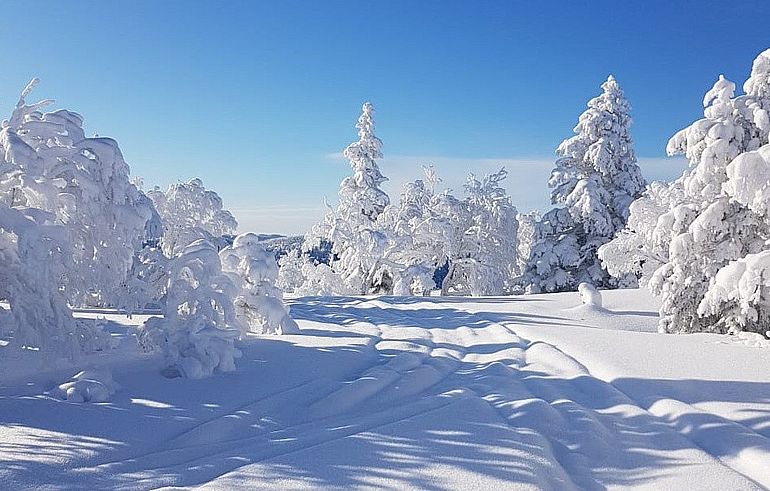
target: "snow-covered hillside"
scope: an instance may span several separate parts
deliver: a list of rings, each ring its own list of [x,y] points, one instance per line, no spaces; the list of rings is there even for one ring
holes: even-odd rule
[[[302,334],[277,337],[250,335],[236,344],[243,354],[236,362],[238,370],[201,380],[161,377],[162,355],[139,355],[126,326],[142,324],[142,315],[131,319],[98,311],[76,312],[76,317],[104,317],[118,347],[109,355],[88,355],[73,369],[25,370],[24,359],[0,358],[0,481],[5,489],[106,489],[147,489],[165,486],[203,486],[207,489],[271,489],[375,487],[395,489],[757,489],[770,486],[770,376],[767,366],[768,350],[740,337],[711,334],[671,335],[657,334],[657,303],[643,290],[602,291],[603,307],[582,304],[578,293],[491,298],[403,297],[299,298],[288,303]],[[86,366],[114,392],[108,402],[77,403],[65,401],[59,388]]]

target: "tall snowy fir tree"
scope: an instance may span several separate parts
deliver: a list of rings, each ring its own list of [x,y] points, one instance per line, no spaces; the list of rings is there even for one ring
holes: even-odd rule
[[[333,252],[336,257],[331,266],[334,272],[339,275],[349,293],[391,293],[393,286],[393,280],[390,273],[380,260],[384,252],[385,238],[376,228],[377,218],[390,203],[389,197],[379,186],[388,179],[380,172],[377,162],[381,157],[382,142],[374,133],[374,108],[371,103],[366,102],[356,125],[358,130],[359,140],[349,145],[342,154],[348,159],[353,173],[341,181],[339,193],[340,202],[336,210],[330,210],[322,223],[315,227],[308,238],[311,242],[323,238],[333,243]]]
[[[631,202],[641,195],[645,184],[635,157],[629,129],[632,122],[629,112],[630,106],[614,77],[610,76],[602,85],[603,93],[588,102],[588,109],[580,116],[574,136],[562,142],[556,151],[559,156],[549,182],[552,203],[561,206],[546,213],[538,226],[537,240],[531,247],[530,257],[521,281],[530,293],[574,290],[580,282],[587,282],[602,288],[616,287],[623,284],[624,279],[612,278],[601,266],[597,257],[597,249],[612,239],[625,225]]]

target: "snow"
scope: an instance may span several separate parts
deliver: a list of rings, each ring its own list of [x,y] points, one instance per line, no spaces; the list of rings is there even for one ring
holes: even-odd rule
[[[305,489],[330,488],[447,489],[759,489],[770,486],[770,392],[769,351],[753,338],[706,333],[683,335],[657,334],[657,301],[644,290],[603,290],[603,309],[583,304],[577,292],[507,297],[305,297],[287,301],[302,334],[279,336],[249,334],[235,345],[243,353],[234,372],[216,373],[206,379],[166,378],[159,374],[165,363],[162,353],[146,354],[137,351],[130,327],[141,325],[148,316],[76,312],[76,318],[104,317],[104,330],[114,336],[114,351],[84,356],[79,365],[90,367],[80,378],[68,378],[80,370],[74,365],[41,370],[7,357],[0,346],[0,482],[9,489],[78,489],[87,488],[148,489],[166,486],[201,486],[205,489]],[[65,381],[89,380],[108,384],[108,373],[119,387],[107,401],[84,404],[62,399],[57,389]]]
[[[114,393],[117,387],[109,370],[83,370],[72,376],[70,380],[59,385],[53,393],[64,399],[73,402],[106,402],[110,396]]]
[[[578,285],[578,291],[580,295],[582,301],[584,305],[600,308],[602,307],[602,297],[600,291],[596,289],[596,287],[589,283],[583,282]]]

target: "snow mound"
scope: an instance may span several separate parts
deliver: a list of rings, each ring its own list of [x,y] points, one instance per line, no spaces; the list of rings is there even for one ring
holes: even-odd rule
[[[585,305],[602,308],[602,297],[600,291],[596,289],[596,287],[589,283],[583,282],[578,285],[578,291],[580,295],[582,303]]]
[[[742,331],[737,333],[737,337],[741,340],[742,344],[745,344],[746,346],[762,348],[770,348],[770,339],[760,334],[746,331]],[[768,337],[770,337],[770,331],[767,332]]]
[[[68,401],[81,403],[86,402],[106,402],[109,398],[120,387],[113,380],[111,372],[107,369],[87,369],[77,373],[66,382],[58,385],[54,392],[60,398]]]

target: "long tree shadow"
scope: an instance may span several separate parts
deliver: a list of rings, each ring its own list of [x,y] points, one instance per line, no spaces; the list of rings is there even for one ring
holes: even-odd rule
[[[373,301],[359,298],[343,298],[328,305],[324,303],[325,297],[308,301],[290,300],[291,314],[295,319],[346,326],[364,321],[395,327],[413,327],[427,329],[445,329],[450,330],[462,327],[482,327],[488,325],[490,321],[500,323],[504,322],[521,324],[574,326],[580,324],[566,317],[517,312],[471,312],[454,307],[435,307],[418,310],[406,310],[393,306],[394,300],[409,297],[381,297]],[[431,304],[442,303],[436,301],[437,297],[423,297]]]

